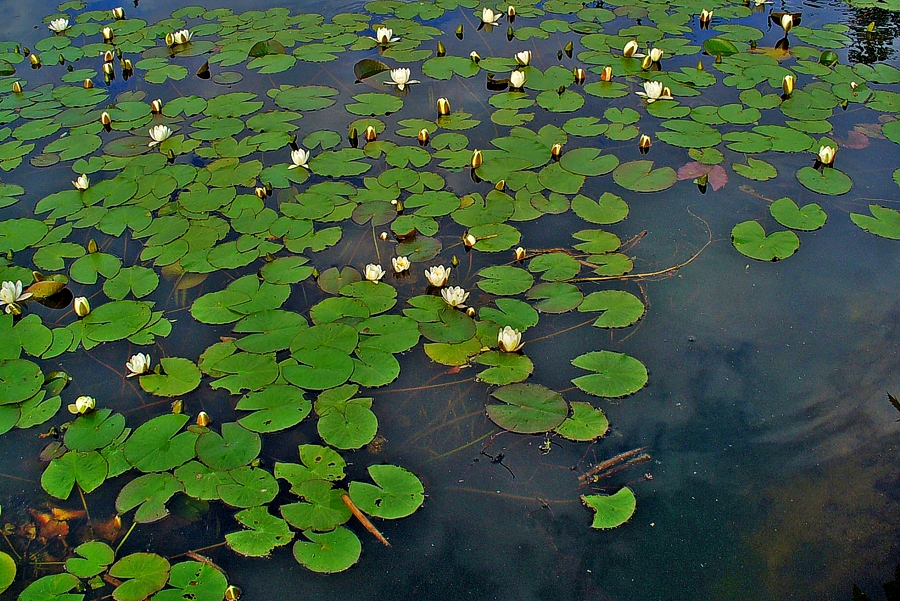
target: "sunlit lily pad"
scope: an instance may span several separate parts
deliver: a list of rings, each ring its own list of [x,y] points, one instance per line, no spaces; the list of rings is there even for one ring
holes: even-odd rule
[[[757,221],[747,221],[737,224],[732,230],[732,241],[735,248],[744,255],[761,261],[775,261],[784,259],[794,254],[800,245],[800,240],[794,232],[790,231],[775,232],[767,236],[762,226]]]
[[[351,499],[361,510],[371,515],[385,519],[398,519],[412,514],[424,501],[424,488],[420,480],[406,469],[392,465],[373,465],[368,468],[368,473],[376,485],[362,482],[351,482],[349,492]]]
[[[614,528],[628,521],[636,510],[636,498],[630,488],[624,487],[612,495],[581,495],[582,502],[594,512],[592,527],[598,529],[605,529]]]
[[[797,173],[797,178],[799,182],[807,188],[817,193],[833,196],[841,195],[849,192],[852,186],[852,182],[851,178],[842,172],[834,168],[825,168],[820,171],[807,166],[801,168]]]
[[[817,203],[810,203],[801,208],[791,199],[785,196],[773,202],[770,206],[770,213],[780,224],[791,229],[805,231],[812,231],[823,227],[828,216]]]
[[[302,533],[310,542],[298,540],[293,547],[294,556],[299,563],[314,572],[323,573],[334,573],[343,571],[349,568],[358,561],[361,550],[361,543],[355,534],[346,528],[341,526],[332,531],[319,534],[309,531]]]
[[[117,601],[139,601],[162,589],[168,580],[170,565],[167,560],[153,553],[133,553],[117,561],[109,570],[109,574],[118,580],[126,580],[118,585],[113,592],[113,598]]]
[[[244,526],[244,530],[226,534],[225,539],[229,547],[241,555],[252,557],[267,557],[274,548],[288,544],[293,538],[293,534],[284,520],[269,514],[266,507],[253,507],[237,513],[234,518]]]

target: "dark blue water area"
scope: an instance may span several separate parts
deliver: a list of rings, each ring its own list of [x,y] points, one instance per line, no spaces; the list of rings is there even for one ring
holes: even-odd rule
[[[702,194],[688,181],[651,197],[622,191],[607,176],[586,194],[593,197],[609,189],[629,201],[629,219],[611,228],[622,240],[639,239],[629,251],[638,273],[655,273],[687,261],[711,238],[703,252],[681,269],[621,286],[646,300],[647,313],[637,326],[621,332],[590,328],[585,315],[543,316],[526,348],[536,367],[532,381],[566,393],[568,400],[587,400],[569,381],[581,373],[568,363],[582,352],[604,347],[637,357],[650,369],[650,384],[629,398],[599,403],[611,421],[611,433],[592,446],[561,441],[542,453],[543,436],[500,435],[483,414],[489,391],[466,375],[432,364],[418,348],[402,358],[402,376],[387,389],[373,391],[384,450],[360,451],[359,469],[378,459],[410,468],[423,480],[429,498],[410,518],[378,524],[393,544],[388,549],[365,537],[361,562],[346,573],[325,576],[309,573],[282,547],[269,560],[245,559],[221,549],[209,553],[250,600],[340,598],[348,601],[380,599],[575,600],[849,600],[854,582],[873,599],[886,599],[882,587],[900,563],[900,478],[896,464],[900,427],[885,392],[900,394],[900,243],[868,235],[850,221],[849,212],[865,212],[870,202],[894,207],[899,193],[889,174],[900,165],[896,144],[874,138],[866,149],[841,149],[836,164],[855,179],[850,195],[826,199],[799,186],[793,174],[810,156],[766,155],[781,175],[761,185],[732,173],[728,186]],[[822,230],[802,234],[797,255],[773,264],[748,260],[731,246],[730,228],[747,219],[767,219],[769,202],[788,195],[800,205],[818,201],[830,217]],[[577,476],[600,460],[643,446],[653,459],[610,479],[603,493],[629,482],[638,497],[638,510],[628,523],[611,531],[590,530],[590,514],[581,505]],[[18,431],[0,438],[3,474],[27,474],[26,480],[0,479],[0,498],[46,500],[34,477],[42,469],[34,456],[44,443]],[[179,530],[179,523],[135,533],[128,549],[175,553],[216,541],[235,524],[225,522],[223,531],[208,523]],[[537,223],[519,224],[527,247],[570,245],[574,222],[547,216]],[[19,2],[0,2],[1,36],[29,35],[36,9]],[[858,17],[844,7],[824,3],[767,8],[806,11],[804,24],[813,25]],[[314,440],[313,428],[266,439],[263,460],[285,459],[296,444]],[[429,103],[432,95],[449,95],[455,106],[464,106],[468,92],[451,81],[415,90],[406,106]],[[180,323],[175,326],[185,339],[162,342],[173,355],[194,357],[212,341],[196,338]],[[858,123],[877,123],[878,114],[852,108],[835,119],[835,137],[845,136]],[[470,289],[486,260],[460,250],[459,283]],[[145,0],[127,12],[152,22],[167,16],[177,4]],[[676,168],[690,161],[686,151],[657,144],[647,158]],[[363,3],[292,3],[291,10],[362,11]],[[367,252],[361,243],[332,251],[334,264],[359,264]],[[119,402],[147,418],[161,407],[139,408],[140,391],[122,385]],[[202,402],[215,418],[230,419],[228,396],[213,392]],[[120,355],[99,347],[80,369],[121,363]],[[271,2],[220,2],[238,11],[282,5]],[[622,162],[639,157],[637,148],[615,147]],[[454,12],[437,24],[449,33],[460,14]],[[767,30],[765,13],[755,13],[747,23]],[[781,32],[769,31],[765,41],[772,45]],[[88,8],[110,8],[116,3],[94,2]],[[59,179],[72,177],[67,168],[56,168]],[[496,464],[484,452],[505,459]],[[630,106],[632,97],[613,105]]]

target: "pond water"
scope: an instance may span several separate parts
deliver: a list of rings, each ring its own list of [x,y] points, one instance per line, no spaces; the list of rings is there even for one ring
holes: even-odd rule
[[[497,26],[481,26],[482,5],[471,2],[248,2],[128,4],[122,21],[113,19],[114,2],[0,3],[0,69],[15,68],[0,84],[0,280],[35,284],[32,272],[69,277],[66,289],[39,302],[40,286],[1,322],[0,497],[6,540],[0,542],[0,588],[16,563],[10,599],[222,599],[226,582],[202,557],[217,565],[245,599],[339,597],[345,599],[898,599],[900,478],[897,472],[898,329],[900,136],[899,6],[888,1],[783,3],[527,2],[510,23],[503,5]],[[456,261],[449,284],[467,290],[475,318],[446,305],[422,271]],[[399,90],[365,58],[410,68],[415,83]],[[114,79],[104,84],[101,50],[117,48],[134,63],[128,79],[114,56]],[[532,52],[521,92],[486,77],[508,78],[521,51]],[[126,379],[125,361],[146,352],[159,372]],[[385,547],[354,518],[340,497],[353,501],[391,543]],[[521,330],[523,349],[498,351],[497,332],[506,324]],[[96,398],[95,410],[75,418],[66,408],[83,394]],[[639,40],[638,54],[665,49],[660,61],[622,56],[630,39]],[[314,456],[346,461],[346,480],[309,459]],[[634,92],[658,96],[644,81],[670,86],[673,99],[645,100]],[[290,170],[292,143],[311,152],[309,164]],[[360,281],[371,262],[388,272],[378,284]],[[412,255],[408,274],[392,274],[391,257]],[[370,39],[381,22],[392,26],[396,42]],[[156,148],[147,132],[157,124],[172,128]],[[820,165],[821,146],[838,148],[833,166]],[[62,13],[72,19],[61,35],[46,29]],[[32,71],[21,47],[35,49],[44,65]],[[79,319],[72,301],[88,296],[92,312]],[[163,38],[186,27],[194,36],[187,44]],[[448,98],[452,114],[438,117],[437,98]],[[83,193],[70,183],[84,172],[91,182]],[[709,29],[699,27],[700,10],[714,10]],[[599,507],[595,529],[582,495]],[[114,45],[102,42],[104,24],[114,29]],[[212,418],[207,427],[192,425],[202,410]],[[793,94],[782,89],[785,74],[796,78]],[[208,59],[211,80],[194,76]],[[594,483],[589,469],[610,462]],[[473,177],[474,150],[484,158]],[[785,35],[781,14],[795,21]]]

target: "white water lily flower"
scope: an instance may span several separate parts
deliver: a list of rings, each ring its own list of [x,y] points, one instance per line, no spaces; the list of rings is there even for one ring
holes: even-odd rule
[[[58,18],[53,20],[48,24],[48,28],[55,33],[61,33],[65,31],[69,28],[69,20],[65,18]]]
[[[291,151],[291,155],[292,165],[288,165],[288,169],[294,169],[300,167],[308,168],[307,164],[310,157],[310,153],[302,148],[300,148]]]
[[[780,20],[780,24],[786,34],[792,29],[793,25],[793,16],[790,14],[783,14]]]
[[[637,53],[639,46],[637,40],[631,40],[626,43],[623,49],[623,54],[625,58],[634,57],[642,57],[643,55]]]
[[[522,88],[526,80],[526,77],[524,72],[517,70],[512,72],[511,73],[509,78],[510,86],[513,88]]]
[[[410,80],[410,68],[398,68],[390,70],[391,82],[385,82],[386,85],[396,85],[399,90],[403,90],[407,84],[421,83],[417,80]]]
[[[376,31],[376,35],[374,39],[380,44],[384,45],[395,42],[401,39],[393,36],[393,32],[391,28],[382,27],[378,27]]]
[[[652,48],[649,53],[652,62],[656,62],[660,61],[664,53],[663,49],[656,48]]]
[[[491,9],[483,6],[482,12],[480,18],[483,24],[488,25],[497,25],[500,17],[502,13],[496,13]]]
[[[192,38],[193,33],[186,29],[176,31],[172,34],[174,41],[176,45],[185,44],[189,42]]]
[[[660,81],[648,81],[643,83],[644,92],[636,92],[637,95],[646,98],[647,102],[651,103],[657,100],[668,99],[672,99],[671,94],[664,93],[666,89]]]
[[[436,287],[442,287],[446,285],[450,276],[451,268],[446,268],[446,270],[442,264],[438,266],[434,266],[426,270],[425,271],[425,275],[430,285]]]
[[[376,264],[368,264],[365,269],[365,277],[368,281],[377,282],[385,275],[385,272],[381,266]]]
[[[132,377],[148,373],[150,371],[151,361],[149,354],[139,353],[133,355],[127,363],[126,361],[126,367],[129,373],[125,377]]]
[[[509,326],[506,326],[500,330],[498,336],[498,343],[501,350],[508,353],[516,352],[521,349],[524,345],[521,341],[522,336],[520,331]]]
[[[521,66],[527,66],[531,63],[532,54],[530,50],[527,50],[519,52],[515,55],[516,62]]]
[[[824,165],[830,165],[834,162],[835,156],[837,149],[830,146],[824,145],[819,148],[818,154],[818,160]]]
[[[8,314],[14,312],[16,303],[26,300],[32,296],[32,293],[22,293],[23,285],[20,279],[17,282],[7,281],[2,282],[2,287],[0,287],[0,303],[5,305],[5,312]]]
[[[169,127],[165,125],[157,125],[149,130],[149,134],[152,140],[147,146],[152,147],[168,139],[173,133]]]
[[[469,293],[465,291],[462,287],[456,286],[448,287],[441,290],[441,294],[446,303],[452,307],[457,308],[465,308],[465,302],[469,296]]]
[[[83,415],[93,410],[96,405],[96,401],[92,396],[79,396],[74,403],[67,406],[69,412],[76,415]]]
[[[90,180],[86,174],[81,174],[77,179],[72,181],[75,188],[82,191],[86,190],[90,184]]]
[[[408,270],[410,267],[410,262],[407,256],[400,256],[398,257],[392,257],[392,265],[395,273],[401,273]]]

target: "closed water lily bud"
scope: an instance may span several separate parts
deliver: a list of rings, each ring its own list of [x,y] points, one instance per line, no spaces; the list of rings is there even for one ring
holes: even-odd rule
[[[110,126],[111,122],[111,118],[108,112],[104,111],[101,115],[100,120],[101,124],[106,127]]]
[[[648,69],[652,66],[653,62],[652,58],[648,55],[643,57],[641,65],[641,69],[643,70],[647,70]]]
[[[29,57],[30,62],[33,68],[37,68],[41,66],[41,60],[38,54],[30,54]]]
[[[256,187],[255,189],[255,193],[258,198],[262,200],[266,198],[268,195],[266,189],[263,187]]]
[[[439,98],[437,101],[437,108],[439,116],[445,116],[450,114],[450,104],[448,98]]]
[[[455,34],[458,39],[462,40],[464,36],[464,28],[462,24],[460,24],[456,29]]]
[[[417,138],[418,142],[422,145],[426,145],[429,141],[430,135],[427,129],[423,128],[418,132]]]
[[[471,307],[467,307],[465,312],[467,313],[465,314],[471,318],[474,318],[476,314],[475,308]]]
[[[613,71],[611,66],[605,66],[601,73],[601,81],[608,82],[612,80],[613,75]]]
[[[103,68],[103,72],[105,76],[110,77],[114,76],[114,68],[112,64],[107,62],[108,63],[104,63]]]
[[[175,45],[176,43],[174,34],[170,32],[171,33],[166,33],[164,39],[166,46],[171,47]]]
[[[830,146],[824,145],[820,147],[817,156],[819,161],[824,165],[829,166],[833,164],[835,158],[835,154],[837,149]]]
[[[562,152],[562,145],[559,143],[554,143],[551,148],[551,157],[557,159],[561,156]]]
[[[109,43],[113,40],[114,34],[112,28],[106,25],[101,31],[102,36],[105,42]]]
[[[479,168],[483,162],[483,158],[482,154],[480,150],[474,150],[471,160],[471,168],[475,169]]]
[[[379,237],[382,241],[386,241],[388,238],[388,233],[386,232],[382,232]]]
[[[495,189],[496,190],[501,192],[505,190],[506,184],[505,178],[497,181],[494,187]]]
[[[132,62],[130,59],[126,58],[127,59],[123,59],[120,63],[121,67],[123,70],[123,72],[129,72],[133,71],[133,67]]]
[[[477,243],[477,239],[471,233],[467,232],[462,236],[462,240],[466,248],[471,248]]]
[[[781,26],[786,34],[792,29],[793,25],[793,16],[790,14],[783,14],[780,21]]]
[[[650,136],[646,134],[641,134],[639,141],[639,147],[641,154],[645,154],[649,151],[651,144],[651,140]]]
[[[795,77],[789,74],[784,76],[782,83],[782,87],[785,95],[790,97],[794,89],[795,83]]]
[[[699,18],[699,22],[702,29],[708,29],[713,13],[713,11],[708,11],[703,9],[700,14]]]
[[[444,45],[441,41],[437,41],[437,56],[440,57],[444,57],[446,54],[446,50]]]
[[[19,81],[15,81],[12,86],[12,91],[15,93],[22,93],[22,87]]]
[[[121,20],[125,18],[125,12],[123,7],[117,7],[112,10],[113,17],[118,20]]]
[[[157,99],[151,102],[151,111],[153,114],[157,114],[161,113],[163,105],[161,99]]]
[[[696,67],[698,71],[704,71],[704,69],[703,64],[701,60],[698,60],[697,67]]]
[[[581,84],[585,82],[586,76],[586,72],[581,67],[577,67],[573,69],[573,73],[576,83]]]
[[[373,126],[369,124],[366,128],[364,135],[366,141],[370,142],[376,140],[377,136],[377,132]]]
[[[514,19],[516,15],[516,10],[514,6],[510,5],[509,4],[507,11],[507,15],[510,19]]]
[[[242,593],[241,589],[233,585],[229,585],[226,589],[224,595],[225,601],[238,601],[240,598]]]
[[[204,411],[198,412],[195,422],[197,426],[203,427],[207,427],[211,423],[211,419],[209,415]]]
[[[180,399],[175,401],[171,405],[171,413],[178,415],[183,413],[184,409],[184,401]]]
[[[479,54],[475,51],[471,51],[470,56],[471,60],[476,64],[480,62],[481,58]]]
[[[112,51],[108,50],[104,52],[103,56],[104,62],[111,62],[115,59],[115,55]]]
[[[358,132],[355,127],[351,127],[348,131],[348,141],[350,142],[351,146],[356,147],[358,143]]]
[[[78,317],[83,317],[87,316],[90,312],[91,308],[88,299],[85,297],[76,297],[73,302],[74,306],[74,311]]]
[[[574,43],[570,40],[566,45],[564,49],[565,54],[568,58],[572,58],[574,50]]]
[[[851,81],[850,84],[849,84],[852,90],[856,90],[858,86],[858,83],[854,81]],[[15,87],[14,90],[15,92]]]
[[[93,410],[96,406],[96,400],[92,397],[84,395],[77,398],[74,403],[67,406],[67,410],[71,413],[77,415],[83,415]]]
[[[523,261],[526,256],[526,250],[522,247],[517,247],[514,252],[515,260],[518,261]]]

